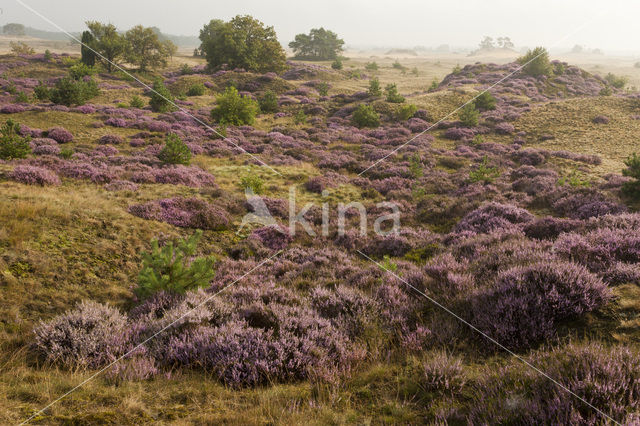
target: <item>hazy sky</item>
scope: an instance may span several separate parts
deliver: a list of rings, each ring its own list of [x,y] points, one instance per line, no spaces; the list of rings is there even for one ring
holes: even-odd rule
[[[436,46],[442,44],[457,46],[475,46],[483,35],[496,36],[508,35],[517,46],[544,45],[548,47],[569,47],[578,44],[607,51],[640,51],[640,36],[638,28],[640,0],[452,0],[448,1],[410,0],[381,1],[377,0],[230,0],[219,1],[211,0],[99,0],[22,0],[69,32],[83,29],[85,20],[109,21],[122,30],[137,24],[160,27],[163,32],[184,35],[197,35],[203,24],[213,18],[228,19],[238,14],[249,14],[274,27],[282,43],[287,44],[297,33],[306,32],[311,28],[323,26],[336,32],[351,46]],[[5,0],[1,5],[0,24],[18,22],[41,29],[54,30],[51,26],[25,9],[14,0]],[[587,22],[586,26],[568,39],[560,40]]]

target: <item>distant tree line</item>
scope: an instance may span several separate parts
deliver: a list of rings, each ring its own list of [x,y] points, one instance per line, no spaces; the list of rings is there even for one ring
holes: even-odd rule
[[[82,33],[81,59],[84,64],[90,66],[100,63],[111,73],[115,66],[124,62],[136,66],[140,71],[166,66],[168,59],[176,53],[177,49],[176,45],[168,39],[161,39],[161,34],[157,28],[149,28],[138,25],[121,34],[113,24],[105,24],[95,21],[88,21],[87,25],[88,29]]]
[[[498,37],[495,41],[491,36],[486,36],[480,41],[479,47],[482,49],[490,50],[498,48],[510,49],[514,48],[514,44],[509,37]]]

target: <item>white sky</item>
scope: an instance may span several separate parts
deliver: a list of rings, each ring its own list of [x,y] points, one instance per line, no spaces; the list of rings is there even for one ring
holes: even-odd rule
[[[495,37],[507,35],[519,46],[570,47],[577,43],[591,48],[601,48],[607,52],[626,51],[640,52],[640,0],[455,0],[447,1],[417,0],[326,0],[322,1],[296,0],[99,0],[21,0],[68,31],[81,31],[85,20],[109,21],[122,30],[134,25],[157,26],[166,34],[197,35],[200,28],[212,18],[228,19],[238,14],[249,14],[274,27],[284,46],[298,33],[321,26],[336,32],[351,46],[436,46],[442,44],[457,46],[475,46],[484,35]],[[1,5],[0,25],[10,22],[19,22],[36,28],[55,31],[51,26],[24,8],[14,0],[4,0]],[[560,40],[587,22],[579,32],[564,40]]]

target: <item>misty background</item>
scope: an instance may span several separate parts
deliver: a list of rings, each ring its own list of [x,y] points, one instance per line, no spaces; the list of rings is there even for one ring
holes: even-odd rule
[[[640,52],[637,18],[640,14],[640,1],[548,0],[524,1],[502,0],[474,0],[440,1],[402,0],[393,2],[365,0],[327,0],[319,2],[244,0],[229,2],[205,0],[170,1],[126,0],[95,1],[67,0],[59,1],[43,0],[23,0],[30,6],[70,32],[82,32],[86,20],[109,22],[124,30],[138,24],[158,27],[166,34],[196,36],[204,24],[214,18],[227,20],[238,14],[249,14],[274,27],[284,47],[299,33],[307,33],[310,29],[322,26],[336,32],[345,40],[347,48],[392,47],[434,47],[446,44],[454,48],[475,48],[483,36],[509,36],[517,49],[542,45],[553,48],[569,48],[578,44],[590,49],[599,48],[608,54]],[[50,31],[58,31],[16,2],[11,0],[1,4],[0,26],[14,22],[30,27]],[[585,23],[580,31],[563,41],[559,41]]]

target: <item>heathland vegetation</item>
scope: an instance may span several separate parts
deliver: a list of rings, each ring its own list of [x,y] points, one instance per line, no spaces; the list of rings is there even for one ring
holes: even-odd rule
[[[202,28],[197,56],[181,56],[155,29],[137,26],[123,32],[110,24],[88,21],[80,56],[22,51],[0,57],[0,365],[0,423],[39,422],[43,424],[223,423],[551,424],[605,424],[608,416],[621,423],[637,423],[640,406],[640,323],[640,158],[634,152],[640,128],[640,103],[623,76],[597,76],[573,65],[551,59],[544,47],[534,48],[515,62],[462,64],[433,83],[421,67],[394,59],[358,60],[342,57],[343,40],[323,27],[297,36],[290,44],[297,59],[288,61],[273,28],[247,15],[225,20],[213,19]],[[387,234],[394,220],[375,220],[395,211],[400,227]],[[38,410],[73,389],[71,393],[45,411]],[[101,373],[75,391],[74,387],[104,368]],[[510,39],[501,36],[500,46],[511,49]],[[295,233],[288,222],[297,214]],[[407,91],[407,80],[420,89]]]

